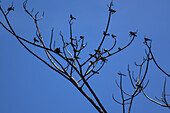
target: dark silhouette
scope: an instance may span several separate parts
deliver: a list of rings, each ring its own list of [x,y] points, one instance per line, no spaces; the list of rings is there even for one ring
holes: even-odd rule
[[[60,51],[60,48],[56,48],[55,50],[54,48],[54,52],[58,54],[63,52]]]
[[[76,18],[71,15],[73,14],[70,14],[71,21],[72,20],[76,20]]]
[[[37,37],[34,37],[33,41],[34,39],[34,43],[38,42],[40,41],[35,38]]]
[[[133,36],[137,37],[137,34],[136,36],[137,32],[131,32],[133,31],[129,32],[130,33],[130,37]]]

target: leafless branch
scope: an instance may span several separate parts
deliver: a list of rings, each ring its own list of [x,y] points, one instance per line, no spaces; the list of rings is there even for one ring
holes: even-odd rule
[[[148,41],[145,40],[144,44],[147,46],[151,54],[151,58],[152,58],[155,64],[159,69],[160,70],[166,75],[169,77],[170,77],[170,74],[166,73],[158,64],[155,59],[150,47],[149,48]],[[151,43],[151,42],[150,41],[150,43]]]
[[[170,104],[168,104],[166,97],[166,79],[165,77],[164,87],[162,93],[161,99],[158,99],[156,96],[156,99],[160,101],[160,102],[157,101],[153,99],[148,96],[147,95],[142,88],[142,91],[143,93],[146,98],[155,103],[161,106],[166,107],[170,109]],[[165,104],[162,104],[163,102]],[[160,103],[161,101],[162,103]]]

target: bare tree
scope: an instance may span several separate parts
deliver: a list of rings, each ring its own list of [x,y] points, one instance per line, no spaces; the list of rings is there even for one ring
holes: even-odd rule
[[[119,73],[117,74],[120,75],[120,83],[119,85],[117,81],[115,81],[117,85],[120,89],[121,92],[122,102],[120,102],[117,100],[116,100],[114,96],[112,96],[115,101],[116,102],[122,105],[123,110],[122,108],[123,113],[125,113],[125,105],[129,105],[128,109],[128,113],[132,112],[131,111],[133,99],[134,100],[135,96],[136,97],[142,92],[147,99],[161,106],[166,107],[170,109],[170,104],[168,104],[166,90],[166,79],[165,77],[164,87],[162,93],[161,99],[156,98],[158,101],[155,100],[149,97],[144,91],[144,90],[147,86],[149,82],[149,79],[145,84],[144,82],[147,75],[147,73],[149,69],[149,62],[153,60],[153,61],[158,68],[167,76],[169,77],[169,73],[168,75],[157,63],[155,59],[151,50],[151,44],[152,40],[148,38],[145,37],[144,40],[145,40],[144,43],[147,47],[149,51],[148,53],[146,49],[145,51],[146,55],[146,58],[143,58],[143,62],[141,64],[137,64],[135,61],[135,66],[139,67],[139,70],[138,75],[139,76],[135,77],[134,72],[133,70],[132,73],[128,64],[128,73],[130,81],[134,90],[135,91],[131,94],[130,94],[126,91],[125,90],[127,89],[123,89],[123,83],[122,76],[126,76],[125,74]],[[143,69],[145,62],[146,63],[146,67],[145,68],[143,76],[142,74],[142,67]],[[163,103],[160,103],[161,101]],[[160,102],[158,102],[159,100]]]
[[[56,47],[55,40],[53,39],[54,29],[52,27],[51,33],[50,44],[45,44],[41,30],[39,26],[39,21],[43,19],[44,15],[44,11],[39,18],[39,12],[34,13],[34,8],[30,12],[27,8],[27,0],[23,3],[23,7],[25,11],[32,19],[36,29],[36,33],[34,37],[30,40],[17,34],[11,24],[10,20],[7,16],[16,8],[12,4],[6,11],[0,6],[1,13],[5,19],[6,23],[0,22],[1,26],[7,31],[15,37],[25,49],[61,76],[68,80],[91,104],[98,112],[103,113],[107,113],[107,111],[88,81],[90,79],[95,75],[99,73],[99,72],[108,61],[108,58],[122,51],[131,45],[134,40],[137,36],[137,31],[130,31],[128,36],[132,38],[124,47],[120,47],[116,48],[117,40],[115,33],[108,33],[108,31],[112,15],[117,11],[113,9],[113,1],[108,6],[108,10],[109,14],[107,24],[102,37],[100,44],[94,48],[94,52],[88,55],[86,60],[82,61],[80,56],[84,55],[82,51],[86,48],[87,44],[85,41],[85,36],[80,35],[79,37],[73,37],[73,23],[76,22],[76,18],[70,13],[70,18],[68,22],[70,27],[69,41],[67,42],[65,41],[66,37],[63,36],[62,32],[60,32],[60,38],[62,43],[62,47]],[[157,63],[155,59],[151,50],[151,39],[144,37],[144,43],[148,49],[146,51],[146,58],[143,58],[143,62],[140,65],[136,63],[134,64],[140,68],[137,80],[134,76],[133,71],[131,74],[130,66],[128,66],[128,72],[131,84],[134,89],[134,93],[130,94],[123,89],[123,83],[122,78],[127,75],[118,72],[118,74],[120,77],[120,84],[116,81],[117,86],[120,88],[122,98],[122,102],[118,102],[113,95],[113,99],[118,103],[121,104],[123,109],[123,113],[125,113],[125,105],[129,105],[128,113],[130,113],[132,107],[132,103],[135,97],[136,97],[142,92],[146,98],[155,103],[164,107],[168,107],[170,110],[170,104],[168,104],[167,96],[166,91],[166,78],[164,84],[164,88],[161,99],[155,98],[159,101],[163,102],[163,104],[152,99],[147,95],[144,91],[149,82],[149,81],[144,84],[144,80],[147,75],[149,64],[150,61],[154,61],[159,70],[160,70],[166,75],[170,78],[170,75],[165,72]],[[44,59],[35,52],[30,49],[30,46],[44,50],[48,60]],[[106,38],[110,38],[113,43],[110,48],[105,48],[103,44],[104,44]],[[142,67],[146,62],[145,72],[144,70],[144,75],[141,75]],[[84,89],[85,86],[93,97],[90,97]]]

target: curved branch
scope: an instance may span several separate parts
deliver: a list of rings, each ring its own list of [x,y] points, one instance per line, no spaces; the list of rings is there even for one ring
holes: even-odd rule
[[[113,45],[110,49],[106,50],[103,52],[100,53],[103,54],[109,52],[113,49],[115,48],[113,47],[115,47],[117,42],[115,37],[114,40],[115,40]]]
[[[131,45],[131,44],[133,41],[135,37],[134,35],[132,39],[126,46],[125,46],[122,48],[121,48],[118,50],[114,52],[109,54],[110,55],[105,56],[105,58],[106,58],[115,54],[125,49],[130,45]]]
[[[147,42],[145,43],[149,50],[151,54],[153,60],[155,64],[163,73],[169,77],[170,77],[170,74],[166,73],[158,64],[155,59],[151,50],[151,47],[149,47]]]
[[[148,96],[147,97],[146,93],[142,90],[143,93],[146,98],[155,103],[161,106],[166,107],[170,107],[170,105],[166,106],[168,105],[164,105],[154,100]]]

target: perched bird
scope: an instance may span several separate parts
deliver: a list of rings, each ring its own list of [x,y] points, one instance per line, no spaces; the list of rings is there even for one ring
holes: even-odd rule
[[[13,12],[15,7],[10,7],[6,10],[8,10],[8,12],[12,10],[13,10]]]
[[[60,48],[56,48],[55,50],[54,48],[54,52],[58,54],[63,52],[60,51]]]
[[[118,47],[118,50],[121,51],[123,49],[120,47]]]
[[[83,37],[85,36],[80,36],[81,39],[85,38]]]
[[[112,13],[115,13],[116,11],[117,10],[110,9],[108,10]]]
[[[88,54],[92,57],[94,56],[92,54]]]
[[[113,38],[118,37],[116,35],[112,34],[111,35]]]
[[[108,36],[111,34],[107,33],[106,33],[104,30],[103,35]]]
[[[103,50],[106,52],[109,50],[105,49]]]
[[[138,32],[131,32],[133,31],[129,32],[131,34],[128,36],[132,37],[131,36],[137,37],[136,33]]]
[[[73,14],[70,14],[71,21],[72,20],[76,20],[76,18],[71,15]]]
[[[34,37],[33,41],[34,39],[34,43],[39,42],[39,40],[38,40]]]
[[[151,39],[144,37],[145,42],[148,41],[153,41]]]
[[[109,53],[108,51],[108,55],[111,55],[110,51]]]
[[[99,57],[95,55],[94,58],[99,59]]]

